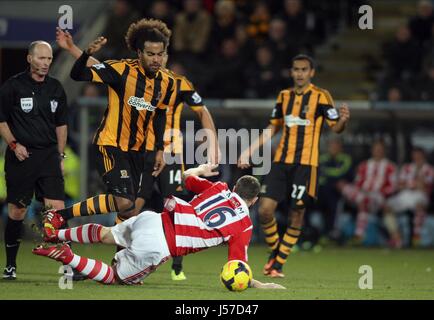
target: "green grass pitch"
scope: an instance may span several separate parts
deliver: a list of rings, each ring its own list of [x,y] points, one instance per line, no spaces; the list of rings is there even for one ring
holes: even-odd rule
[[[261,275],[261,270],[267,256],[267,249],[262,246],[252,246],[249,250],[249,262],[255,278],[261,281],[274,281],[286,286],[288,290],[258,290],[252,289],[239,293],[230,292],[223,288],[219,281],[219,272],[227,257],[227,248],[223,247],[209,249],[186,257],[184,261],[184,269],[188,279],[180,282],[175,282],[170,279],[170,261],[148,277],[141,286],[105,286],[89,280],[73,283],[73,290],[59,289],[58,282],[61,275],[57,273],[60,264],[46,258],[31,255],[32,242],[26,242],[21,245],[18,260],[18,279],[14,281],[0,280],[0,300],[11,299],[130,299],[187,299],[214,300],[225,299],[253,300],[330,299],[434,299],[434,250],[406,250],[392,251],[384,249],[345,249],[335,248],[325,249],[318,253],[300,251],[291,255],[284,269],[286,275],[285,279],[271,279]],[[101,259],[109,264],[113,255],[114,247],[99,245],[88,246],[73,245],[76,253],[88,257]],[[361,290],[358,285],[361,276],[358,272],[361,265],[370,265],[373,270],[373,289]],[[4,265],[4,251],[2,250],[0,262]]]

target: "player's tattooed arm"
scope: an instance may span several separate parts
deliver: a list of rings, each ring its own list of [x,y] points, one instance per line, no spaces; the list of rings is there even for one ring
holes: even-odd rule
[[[87,67],[87,61],[90,56],[98,51],[107,43],[107,39],[104,37],[99,37],[90,43],[87,49],[85,49],[81,55],[74,64],[72,69],[70,75],[73,80],[80,81],[92,81],[93,75],[90,67]],[[112,74],[108,73],[107,77],[103,81],[104,83],[109,84],[115,84],[119,81],[120,77],[114,70]]]
[[[100,50],[107,42],[107,40],[105,37],[101,36],[100,36],[89,44],[87,49],[85,49],[86,54],[87,54],[90,56],[94,54]]]
[[[56,27],[56,41],[59,47],[65,50],[70,53],[73,57],[77,59],[81,56],[83,52],[74,42],[72,36],[68,31],[68,30],[63,31],[60,27]],[[101,62],[93,57],[89,57],[86,66],[90,67],[91,66],[95,64],[99,64]]]

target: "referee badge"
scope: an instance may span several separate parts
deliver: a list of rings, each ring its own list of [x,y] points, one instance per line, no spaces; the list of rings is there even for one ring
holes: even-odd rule
[[[20,100],[21,108],[25,113],[29,113],[33,108],[33,98],[31,97],[27,98],[21,98]]]

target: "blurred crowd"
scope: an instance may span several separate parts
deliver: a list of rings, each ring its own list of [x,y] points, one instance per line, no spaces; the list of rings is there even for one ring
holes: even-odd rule
[[[141,1],[135,0],[116,0],[113,5],[104,34],[109,40],[107,47],[102,51],[101,59],[110,58],[134,57],[134,53],[128,52],[123,38],[129,24],[143,17],[162,19],[173,32],[169,52],[169,67],[186,75],[205,98],[275,98],[280,89],[291,84],[289,69],[291,58],[298,53],[315,54],[315,48],[320,45],[336,32],[340,23],[352,20],[351,16],[358,12],[354,8],[362,2],[358,0],[337,0],[328,2],[311,0],[277,0],[259,1],[237,0],[187,0],[183,1],[167,0]]]
[[[431,218],[434,213],[434,167],[428,163],[426,152],[417,146],[412,149],[407,163],[399,166],[388,158],[386,145],[382,140],[378,140],[373,143],[371,149],[371,155],[354,167],[351,155],[344,152],[340,140],[333,139],[328,142],[328,150],[320,157],[320,172],[318,201],[316,207],[311,213],[316,213],[320,215],[320,221],[313,219],[308,219],[308,230],[310,230],[310,241],[319,242],[321,238],[341,244],[348,243],[359,245],[383,245],[395,248],[433,245],[433,222]]]
[[[434,17],[433,2],[428,0],[420,0],[417,5],[417,14],[408,19],[407,23],[399,27],[396,31],[393,39],[384,43],[383,48],[383,57],[386,64],[379,81],[378,99],[394,102],[399,101],[430,101],[434,100]]]

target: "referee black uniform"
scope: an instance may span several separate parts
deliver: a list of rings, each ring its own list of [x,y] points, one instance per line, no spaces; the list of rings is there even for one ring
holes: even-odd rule
[[[61,157],[65,155],[59,153],[56,128],[61,126],[65,126],[67,122],[67,100],[65,92],[59,81],[46,75],[43,81],[35,81],[32,77],[29,69],[8,79],[0,88],[0,124],[2,128],[2,136],[6,139],[3,129],[8,126],[16,141],[7,141],[8,145],[5,157],[5,172],[7,192],[7,203],[14,205],[18,208],[25,208],[30,204],[34,194],[38,200],[48,199],[64,201],[64,182],[61,170]],[[16,268],[16,257],[19,245],[19,241],[23,220],[14,220],[9,217],[5,233],[5,240],[7,260],[7,265],[3,278],[11,278],[12,267]],[[27,150],[29,157],[20,162],[15,151],[18,145],[24,146]]]

